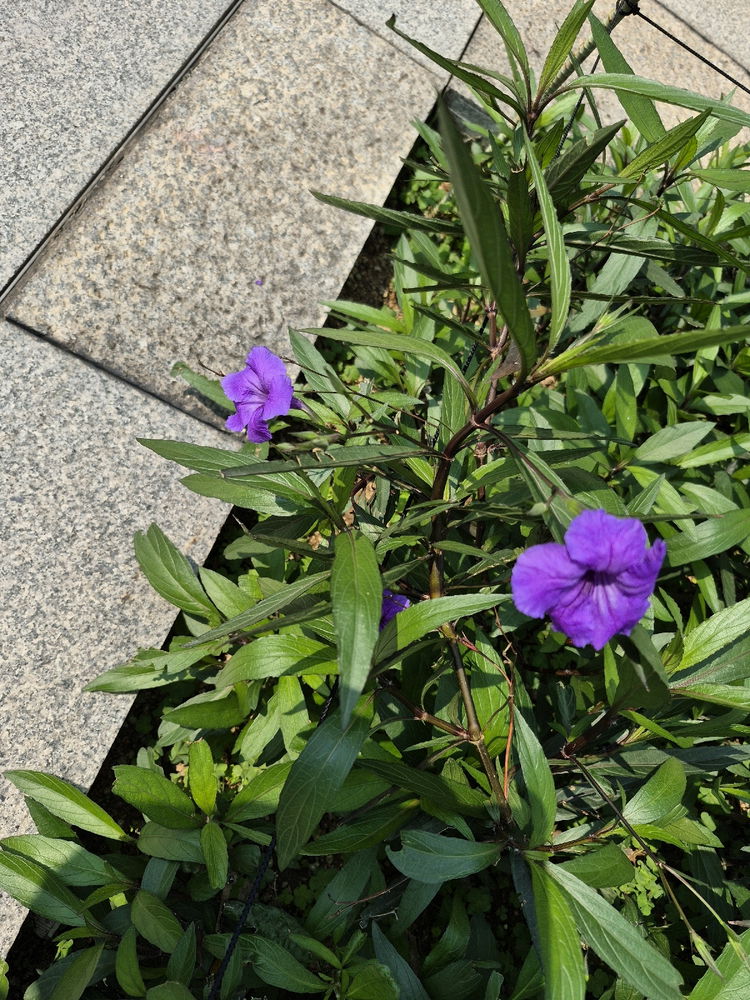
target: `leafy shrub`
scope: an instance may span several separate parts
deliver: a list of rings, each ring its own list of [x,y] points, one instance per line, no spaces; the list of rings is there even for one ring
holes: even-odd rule
[[[225,572],[193,567],[155,525],[135,540],[139,563],[156,590],[182,612],[183,632],[166,650],[146,650],[98,678],[89,689],[118,692],[163,688],[165,703],[155,740],[115,773],[114,793],[136,811],[121,823],[60,778],[20,770],[8,775],[29,801],[38,833],[2,841],[0,884],[34,911],[60,924],[61,957],[27,993],[27,997],[146,996],[149,1000],[309,994],[347,998],[679,998],[738,997],[747,983],[748,893],[740,831],[748,800],[750,646],[747,345],[748,150],[728,143],[749,117],[730,106],[636,78],[597,21],[591,20],[607,74],[572,80],[560,72],[592,3],[575,3],[533,87],[522,43],[499,0],[479,0],[508,47],[513,77],[484,73],[435,57],[472,87],[487,120],[467,145],[447,107],[439,108],[439,128],[420,127],[427,152],[409,194],[425,214],[320,198],[395,226],[394,309],[337,301],[330,309],[346,326],[289,333],[303,378],[296,410],[262,365],[224,385],[257,442],[232,451],[160,440],[142,443],[189,470],[187,488],[234,503],[254,520],[225,547]],[[586,549],[593,558],[546,608],[572,638],[517,610],[510,593],[512,567],[536,563],[531,586],[549,594],[552,569]],[[635,628],[619,603],[647,558],[658,571],[663,546],[667,553],[648,611]],[[616,90],[630,121],[599,128],[576,102],[601,86]],[[654,97],[699,112],[668,132],[660,122]],[[312,338],[347,344],[354,365],[332,367]],[[589,645],[577,627],[595,620],[607,635]],[[629,539],[644,533],[651,538],[653,558]],[[200,385],[232,412],[219,384]]]

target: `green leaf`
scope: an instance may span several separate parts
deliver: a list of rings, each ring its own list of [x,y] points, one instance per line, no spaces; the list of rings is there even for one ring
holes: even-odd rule
[[[411,457],[430,454],[430,450],[426,448],[382,445],[348,445],[339,447],[332,446],[324,450],[317,451],[313,457],[301,456],[295,460],[257,462],[229,468],[222,471],[225,478],[246,477],[258,477],[302,470],[312,470],[367,466],[382,466]]]
[[[150,856],[175,861],[204,864],[204,859],[200,844],[200,837],[198,829],[169,829],[153,822],[149,822],[144,825],[138,838],[138,849],[143,853]]]
[[[440,129],[445,151],[450,167],[450,174],[463,228],[485,285],[501,312],[523,359],[523,374],[531,369],[537,357],[534,326],[529,311],[525,293],[516,270],[513,254],[505,229],[500,208],[470,155],[447,107],[441,101],[438,106]]]
[[[408,963],[399,953],[380,929],[375,921],[372,921],[372,932],[373,944],[377,960],[389,969],[397,985],[399,1000],[430,1000],[430,997]]]
[[[247,465],[250,455],[244,450],[230,450],[192,444],[181,441],[137,438],[139,443],[164,458],[189,469],[206,474],[216,474],[227,468],[237,465]],[[231,403],[231,409],[235,408]]]
[[[623,108],[640,132],[648,142],[654,143],[665,134],[665,129],[653,101],[636,94],[632,94],[622,91],[617,95]],[[591,10],[588,18],[591,25],[593,37],[599,51],[606,73],[633,74],[633,70],[615,44],[610,34]]]
[[[682,150],[689,140],[707,120],[710,111],[706,110],[696,117],[683,122],[671,129],[654,143],[648,146],[637,155],[630,162],[620,169],[619,176],[627,178],[637,178],[657,166],[665,162],[673,155]]]
[[[208,744],[204,739],[189,744],[189,759],[188,782],[189,790],[194,802],[202,812],[209,816],[214,813],[218,786],[218,780],[215,773],[212,753]]]
[[[342,729],[339,711],[332,713],[312,734],[301,754],[293,764],[290,773],[281,793],[276,821],[278,862],[280,869],[284,869],[307,841],[323,814],[334,802],[336,793],[352,766],[369,731],[371,708],[361,702],[355,709],[348,725]]]
[[[175,649],[169,651],[157,650],[142,650],[128,663],[122,664],[103,673],[85,687],[84,691],[101,691],[113,693],[123,693],[154,688],[174,683],[181,679],[180,675],[213,651],[201,647],[187,650]]]
[[[146,994],[146,1000],[195,1000],[195,996],[186,986],[179,982],[167,981],[149,989]]]
[[[190,645],[195,646],[247,630],[282,610],[294,601],[326,581],[330,575],[328,571],[304,576],[293,583],[286,585],[276,593],[262,600],[251,609],[204,633]]]
[[[405,823],[416,810],[418,803],[413,800],[395,805],[388,805],[370,811],[365,815],[343,825],[335,830],[312,841],[300,850],[300,854],[307,856],[324,856],[350,853],[381,844]]]
[[[725,344],[740,340],[750,335],[750,326],[732,326],[719,329],[704,329],[664,335],[646,340],[614,343],[599,347],[595,346],[582,352],[577,344],[540,366],[536,374],[541,378],[586,365],[609,363],[628,363],[663,355],[692,353],[707,347]]]
[[[216,823],[210,821],[201,828],[200,835],[200,842],[206,866],[209,884],[214,889],[222,888],[227,884],[228,870],[228,853],[226,840],[221,829]]]
[[[750,597],[731,607],[721,610],[697,626],[684,637],[683,650],[678,670],[682,671],[691,668],[747,634],[750,620]]]
[[[738,509],[704,522],[694,528],[686,528],[667,540],[668,563],[674,567],[683,565],[721,553],[743,542],[750,534],[750,509]]]
[[[626,804],[622,812],[625,819],[633,826],[654,823],[667,814],[680,804],[686,788],[686,777],[684,769],[680,761],[671,757],[661,765],[657,770]]]
[[[742,1000],[750,994],[750,966],[746,957],[750,952],[750,929],[737,940],[735,939],[729,941],[716,961],[716,971],[708,969],[686,1000]]]
[[[13,770],[4,772],[6,778],[25,795],[41,804],[51,813],[71,825],[109,839],[126,841],[131,839],[119,825],[100,807],[94,803],[82,792],[70,783],[54,776],[31,770]]]
[[[692,453],[677,460],[675,464],[684,469],[695,468],[709,464],[726,461],[738,456],[745,457],[750,447],[750,431],[745,431],[725,437],[694,449]]]
[[[217,611],[207,597],[196,576],[189,561],[166,536],[156,524],[152,523],[146,533],[137,532],[134,539],[134,545],[136,558],[142,570],[157,593],[170,603],[190,614],[213,620],[217,618]]]
[[[359,764],[391,783],[425,799],[438,803],[448,810],[464,815],[478,816],[487,815],[484,805],[485,797],[481,792],[466,785],[442,775],[438,775],[416,769],[396,760],[385,760],[362,757]]]
[[[196,961],[196,935],[195,924],[191,923],[187,928],[171,954],[166,969],[166,979],[189,985],[194,973]]]
[[[118,878],[119,874],[112,866],[74,841],[35,834],[3,838],[0,842],[3,850],[26,857],[53,871],[56,877],[67,885],[78,886],[92,886],[103,885]]]
[[[270,766],[252,778],[250,782],[233,797],[226,814],[226,821],[241,823],[251,819],[263,818],[276,812],[281,791],[291,768],[291,761],[284,761]]]
[[[714,117],[744,127],[750,126],[750,115],[731,105],[722,103],[680,88],[665,85],[664,83],[626,74],[604,74],[585,75],[569,82],[560,90],[564,91],[589,87],[615,90],[618,94],[622,92],[641,95],[662,102],[698,111],[710,110]]]
[[[336,537],[334,562],[331,579],[331,594],[334,624],[336,633],[341,691],[341,726],[347,726],[354,707],[366,683],[371,665],[373,651],[378,638],[378,625],[380,621],[383,589],[378,562],[372,542],[362,532],[346,531]]]
[[[253,971],[263,982],[290,992],[306,994],[321,992],[328,990],[329,986],[308,970],[284,948],[278,944],[255,933],[248,941],[248,946],[252,955]]]
[[[420,42],[413,39],[395,27],[395,14],[386,23],[392,30],[416,49],[452,75],[480,93],[510,106],[521,116],[522,110],[518,102],[484,78],[462,64],[447,58]],[[501,78],[511,86],[513,82],[506,78]]]
[[[691,453],[697,444],[714,428],[715,424],[709,421],[693,421],[666,426],[654,433],[635,450],[633,458],[639,462],[669,462],[685,454]]]
[[[377,961],[367,961],[348,967],[351,977],[346,995],[348,1000],[399,1000],[399,990],[391,972],[387,967]]]
[[[527,155],[537,193],[544,227],[547,238],[547,249],[551,283],[551,316],[548,349],[552,350],[558,342],[566,324],[570,307],[572,282],[571,271],[566,251],[562,227],[558,219],[556,209],[549,192],[540,166],[528,135],[524,132]]]
[[[48,870],[29,858],[3,852],[0,856],[0,887],[24,906],[43,917],[71,926],[83,926],[85,921],[80,912],[83,904],[71,891]]]
[[[564,21],[555,37],[545,60],[539,79],[537,98],[544,95],[564,65],[568,60],[582,26],[593,6],[595,0],[575,0],[574,4]]]
[[[554,782],[549,765],[539,742],[520,711],[516,711],[514,715],[516,742],[516,750],[521,768],[531,815],[531,828],[528,832],[531,847],[547,843],[554,826],[556,810],[556,798]]]
[[[473,391],[462,372],[460,367],[446,351],[434,343],[417,337],[364,330],[319,328],[321,329],[306,329],[301,332],[327,339],[343,342],[350,345],[368,346],[422,357],[439,365],[451,374],[460,384],[470,403],[475,407],[476,401]]]
[[[503,39],[508,51],[516,61],[524,79],[529,79],[530,73],[528,58],[522,39],[513,21],[501,0],[478,0],[479,5],[490,22]]]
[[[130,765],[121,765],[114,768],[115,781],[112,789],[114,793],[144,814],[148,818],[167,828],[180,829],[196,828],[202,822],[195,812],[193,802],[176,784],[154,770]]]
[[[317,199],[326,204],[373,220],[395,228],[402,232],[419,231],[449,235],[458,235],[460,231],[456,223],[442,219],[431,219],[419,214],[385,208],[379,205],[354,201],[324,194],[318,191],[310,191]]]
[[[562,891],[541,865],[532,863],[530,867],[533,890],[534,908],[544,974],[544,1000],[584,1000],[586,978],[581,947],[573,916]]]
[[[407,877],[426,883],[432,883],[467,877],[496,863],[502,855],[502,847],[496,843],[481,843],[420,831],[404,831],[402,835],[402,850],[396,851],[386,846],[386,852],[392,864]]]
[[[413,605],[396,615],[386,626],[381,633],[374,651],[373,662],[381,663],[420,639],[429,632],[447,623],[462,617],[486,610],[509,599],[505,594],[468,594],[438,598]]]
[[[544,868],[563,891],[580,934],[592,950],[624,980],[650,1000],[681,1000],[680,984],[683,978],[665,957],[644,939],[635,927],[593,889],[558,865],[547,864]]]
[[[736,168],[715,168],[711,169],[692,169],[691,173],[702,180],[721,188],[728,190],[745,193],[750,193],[750,171]]]
[[[674,694],[696,700],[741,710],[746,712],[750,711],[750,688],[719,684],[706,684],[704,685],[696,685],[682,686],[674,690]]]
[[[246,721],[247,714],[234,691],[228,691],[224,697],[216,699],[212,695],[207,699],[199,702],[196,700],[165,712],[164,719],[190,729],[211,729],[216,730],[229,729]],[[199,695],[198,698],[204,699],[205,695]]]
[[[171,953],[176,947],[182,938],[183,930],[175,916],[162,901],[152,894],[140,889],[133,898],[130,915],[133,926],[144,939],[165,953]]]
[[[376,873],[380,871],[376,859],[377,849],[371,849],[356,854],[341,867],[319,896],[307,916],[305,923],[306,930],[312,935],[326,940],[353,920],[357,910],[355,906],[346,907],[341,905],[342,900],[356,900],[363,895],[365,886]]]
[[[103,942],[77,953],[58,980],[53,990],[49,996],[49,1000],[80,1000],[95,974],[104,948],[104,943]]]
[[[561,867],[593,888],[603,888],[616,887],[634,881],[634,868],[620,847],[612,842],[598,849],[586,853],[563,863]]]
[[[193,371],[185,362],[178,362],[173,365],[170,374],[174,377],[182,377],[189,385],[228,413],[234,411],[234,405],[225,394],[218,379],[212,379],[200,373]]]
[[[339,669],[335,647],[300,635],[285,634],[260,637],[238,649],[215,679],[218,688],[226,687],[242,681],[307,674],[337,674]]]
[[[135,927],[131,925],[127,929],[120,940],[116,953],[115,974],[119,986],[128,996],[137,997],[143,997],[146,993],[146,987],[139,967],[137,951],[137,933]]]

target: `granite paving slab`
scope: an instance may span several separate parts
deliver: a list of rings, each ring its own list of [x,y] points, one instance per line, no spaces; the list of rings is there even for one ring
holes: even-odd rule
[[[451,0],[447,3],[430,0],[334,0],[336,6],[346,11],[366,26],[435,73],[443,72],[436,65],[387,27],[386,23],[392,14],[396,14],[396,25],[403,32],[454,60],[460,58],[481,16],[481,9],[475,0]]]
[[[730,92],[732,85],[720,75],[671,41],[641,18],[630,14],[617,25],[612,36],[636,74],[717,98]],[[532,67],[538,72],[559,27],[571,6],[570,0],[506,0],[506,5],[524,40]],[[750,73],[740,65],[740,56],[732,58],[699,34],[655,0],[643,0],[640,7],[649,17],[689,44],[727,72],[750,87]],[[507,69],[507,60],[500,38],[484,17],[469,46],[464,60],[502,72]],[[613,93],[599,89],[596,93],[597,104],[604,122],[611,122],[626,116]],[[739,31],[745,34],[744,47],[750,34],[750,5],[726,4],[735,8],[734,19]],[[665,125],[670,126],[694,113],[670,105],[658,104]],[[600,20],[605,22],[614,9],[613,0],[597,0],[593,8]],[[732,103],[746,111],[750,111],[750,96],[738,90]],[[683,7],[683,0],[670,1],[670,6]],[[727,48],[727,52],[740,52],[743,46]],[[581,34],[581,43],[590,36],[585,29]],[[590,71],[592,58],[583,67]],[[705,11],[709,11],[709,5],[703,4]]]
[[[738,63],[746,69],[750,68],[750,9],[746,3],[738,3],[734,0],[713,0],[709,3],[704,0],[659,0],[661,6],[669,9],[676,19],[690,25],[698,38],[706,39],[733,61]],[[654,20],[658,19],[651,11],[652,3],[642,3],[641,10]]]
[[[320,300],[336,297],[370,229],[370,221],[323,205],[309,193],[312,188],[381,205],[416,135],[409,122],[430,113],[441,81],[326,0],[261,0],[243,6],[110,177],[59,239],[57,247],[8,305],[9,315],[191,412],[207,413],[168,371],[175,360],[224,372],[239,368],[251,344],[260,343],[285,353],[288,326],[318,326],[324,315]]]
[[[188,3],[181,0],[75,0],[13,0],[2,5],[0,16],[0,49],[4,53],[0,84],[2,155],[0,159],[0,285],[1,289],[69,204],[224,11],[231,0],[204,0]]]
[[[179,439],[223,447],[232,439],[45,341],[2,322],[4,373],[0,386],[0,460],[4,474],[0,506],[0,644],[2,668],[0,691],[0,772],[13,767],[48,771],[86,788],[91,784],[130,706],[130,695],[82,694],[82,687],[97,674],[128,659],[141,646],[160,648],[176,617],[175,609],[152,591],[133,558],[132,535],[155,521],[186,554],[202,563],[227,515],[227,505],[192,494],[179,484],[180,470],[136,443],[136,436]],[[34,829],[19,793],[0,775],[0,837]],[[0,957],[8,949],[26,911],[0,893]]]

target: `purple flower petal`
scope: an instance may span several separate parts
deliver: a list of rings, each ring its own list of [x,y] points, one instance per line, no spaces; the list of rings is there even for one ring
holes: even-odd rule
[[[409,607],[411,603],[409,599],[386,588],[383,593],[381,616],[379,627],[381,631],[397,614]]]
[[[256,443],[261,443],[271,439],[271,435],[266,422],[263,417],[260,409],[255,409],[247,421],[247,436],[249,441]]]
[[[571,560],[565,547],[557,543],[546,543],[533,546],[520,555],[512,571],[511,584],[514,602],[521,612],[532,617],[543,617],[555,606],[570,589],[578,585],[582,569]]]
[[[591,570],[613,573],[620,573],[643,556],[646,550],[647,535],[640,521],[630,518],[618,518],[602,510],[585,510],[569,524],[565,538],[565,545],[571,558]]]
[[[616,634],[628,634],[648,610],[649,602],[666,550],[666,544],[660,539],[648,550],[646,533],[641,523],[633,518],[618,518],[599,510],[583,512],[571,522],[566,533],[564,546],[554,543],[533,546],[519,556],[511,578],[514,601],[519,610],[533,617],[549,614],[554,628],[567,634],[575,646],[593,645],[598,651]]]
[[[264,419],[268,419],[288,413],[291,407],[293,396],[293,388],[290,380],[286,373],[282,376],[274,376],[267,384],[267,396],[262,408]]]
[[[242,371],[226,375],[221,381],[222,388],[229,399],[235,403],[237,413],[228,418],[226,427],[231,430],[237,431],[247,427],[248,440],[258,443],[269,440],[271,436],[267,424],[268,420],[287,413],[293,406],[293,387],[282,360],[265,347],[257,345],[248,353],[245,367]]]

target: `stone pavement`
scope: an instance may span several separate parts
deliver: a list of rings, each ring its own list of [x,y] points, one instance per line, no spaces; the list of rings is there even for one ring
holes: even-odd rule
[[[324,315],[317,302],[336,296],[365,240],[370,224],[317,203],[309,188],[382,204],[414,139],[409,121],[427,116],[446,77],[383,26],[394,10],[400,27],[453,58],[461,57],[500,69],[502,55],[472,0],[234,0],[68,0],[19,0],[0,17],[6,60],[0,80],[4,156],[0,173],[0,288],[11,289],[2,304],[0,331],[5,350],[1,427],[3,491],[0,645],[5,682],[0,692],[0,767],[42,768],[88,788],[130,705],[129,698],[79,693],[87,680],[146,645],[160,647],[174,620],[173,610],[150,591],[132,558],[132,534],[154,520],[198,563],[205,558],[226,516],[226,507],[188,493],[178,483],[179,471],[135,444],[135,436],[179,438],[210,445],[232,440],[168,372],[176,359],[230,371],[259,340],[284,353],[287,325],[318,325]],[[698,0],[642,0],[642,9],[738,76],[732,57],[747,59],[750,14],[727,2],[712,4],[710,25]],[[615,37],[639,73],[719,95],[726,83],[630,17]],[[570,0],[506,0],[538,65]],[[19,796],[4,782],[0,784],[0,836],[31,829]],[[13,940],[23,912],[10,901],[0,898],[0,956]],[[605,18],[613,3],[600,1],[595,9]]]

